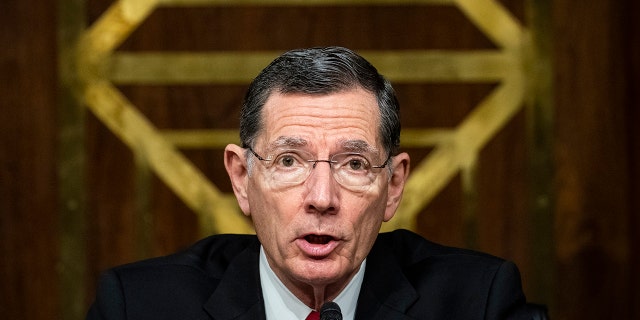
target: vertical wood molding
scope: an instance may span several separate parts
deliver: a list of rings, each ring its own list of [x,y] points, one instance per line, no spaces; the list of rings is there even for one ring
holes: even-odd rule
[[[152,191],[153,187],[152,183],[153,177],[153,173],[144,154],[140,152],[134,152],[135,168],[135,202],[134,219],[135,253],[138,259],[151,258],[153,250],[153,216],[151,203],[152,199]]]
[[[79,88],[74,66],[75,56],[75,45],[85,26],[85,0],[58,0],[58,77],[59,81],[58,118],[58,127],[59,137],[57,166],[59,187],[58,202],[60,249],[57,268],[59,283],[58,294],[61,312],[60,319],[67,320],[78,320],[84,317],[86,310],[86,280],[87,274],[86,229],[85,158],[84,140],[85,110],[77,96]]]
[[[535,301],[546,304],[550,309],[554,309],[553,303],[554,281],[555,268],[553,226],[554,217],[553,212],[554,205],[553,186],[553,113],[554,109],[553,98],[553,68],[551,60],[552,48],[552,30],[549,22],[551,15],[551,0],[527,0],[526,5],[527,18],[530,29],[530,49],[525,57],[525,71],[529,80],[527,84],[529,93],[527,97],[525,107],[527,126],[528,180],[529,191],[530,234],[532,263],[530,284],[532,292],[529,298]]]
[[[463,225],[462,225],[465,247],[472,249],[479,250],[478,204],[478,196],[477,180],[477,158],[472,161],[470,161],[461,169],[461,173],[463,200]]]

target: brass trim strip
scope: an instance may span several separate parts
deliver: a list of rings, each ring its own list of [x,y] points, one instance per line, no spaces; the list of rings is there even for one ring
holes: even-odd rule
[[[174,7],[181,6],[219,6],[223,5],[234,6],[250,5],[263,6],[327,6],[350,5],[438,5],[451,5],[456,1],[452,0],[160,0],[158,4],[165,6],[170,6]]]
[[[154,52],[132,53],[119,52],[112,55],[106,64],[107,78],[118,84],[200,84],[207,83],[242,84],[249,83],[263,68],[282,52],[245,52],[173,53]],[[480,50],[464,52],[456,51],[433,51],[365,51],[360,53],[379,69],[388,78],[394,82],[497,82],[509,75],[519,62],[514,53],[491,50]]]

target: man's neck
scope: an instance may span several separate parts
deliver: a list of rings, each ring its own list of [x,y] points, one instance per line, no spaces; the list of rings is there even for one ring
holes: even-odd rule
[[[320,307],[326,302],[333,301],[339,304],[343,310],[343,316],[350,316],[343,319],[353,319],[360,289],[364,275],[364,269],[366,265],[366,261],[362,264],[357,272],[349,277],[341,286],[319,286],[317,287],[306,285],[306,290],[299,290],[297,286],[293,286],[293,290],[282,281],[273,270],[270,266],[262,249],[261,248],[260,267],[261,281],[266,303],[267,315],[270,308],[278,309],[285,308],[290,310],[281,310],[276,313],[285,312],[292,313],[307,312],[311,310],[320,310]]]

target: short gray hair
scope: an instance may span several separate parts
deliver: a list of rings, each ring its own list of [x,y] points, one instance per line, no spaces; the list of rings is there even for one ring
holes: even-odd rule
[[[286,52],[272,62],[253,80],[248,89],[242,106],[240,124],[240,137],[243,148],[253,147],[256,139],[262,127],[262,120],[261,111],[269,96],[275,91],[285,94],[290,93],[301,93],[315,95],[329,94],[354,88],[360,87],[374,94],[378,103],[380,115],[380,123],[379,134],[381,142],[389,155],[397,154],[400,143],[400,129],[399,104],[393,88],[388,80],[378,73],[377,69],[361,56],[346,48],[340,47],[318,47],[319,48],[298,49]]]

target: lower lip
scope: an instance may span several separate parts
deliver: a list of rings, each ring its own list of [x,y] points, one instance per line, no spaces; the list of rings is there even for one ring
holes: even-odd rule
[[[307,241],[303,238],[296,240],[296,243],[300,250],[307,256],[315,259],[319,259],[324,258],[330,255],[336,248],[340,242],[332,240],[325,244],[314,244]]]

